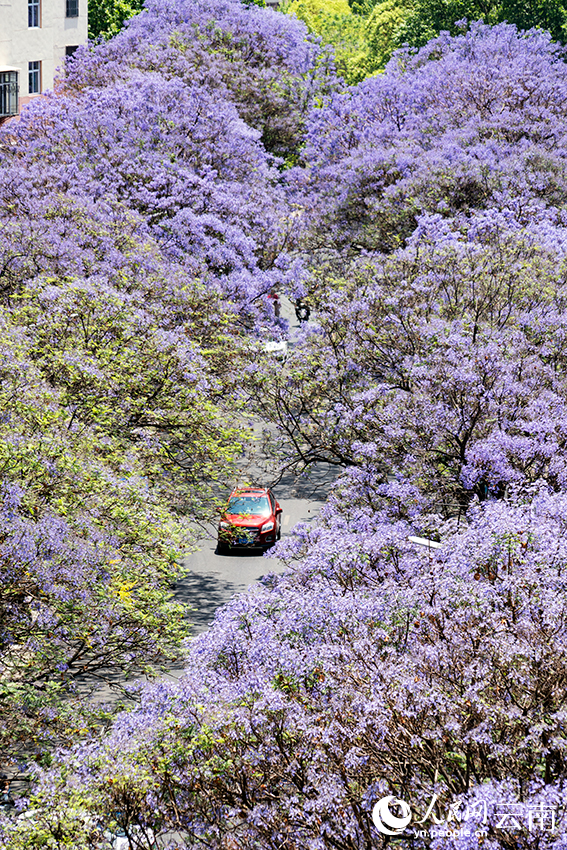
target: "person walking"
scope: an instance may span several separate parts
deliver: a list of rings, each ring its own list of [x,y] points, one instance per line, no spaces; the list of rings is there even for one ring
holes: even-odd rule
[[[300,323],[304,321],[308,321],[310,316],[310,309],[309,307],[302,298],[298,298],[295,302],[295,313],[297,318]]]
[[[274,310],[275,317],[278,318],[280,317],[281,308],[280,305],[280,301],[278,293],[273,289],[268,296],[271,301],[272,301]]]

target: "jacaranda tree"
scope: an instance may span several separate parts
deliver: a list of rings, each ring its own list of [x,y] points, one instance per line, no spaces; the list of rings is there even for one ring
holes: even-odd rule
[[[178,832],[176,847],[301,848],[381,848],[390,841],[375,829],[371,815],[375,802],[391,793],[409,802],[424,827],[397,840],[399,847],[561,848],[563,839],[551,830],[550,813],[555,810],[558,830],[564,829],[560,805],[564,799],[565,625],[565,498],[540,490],[471,509],[465,527],[443,526],[443,548],[430,552],[411,543],[412,521],[398,517],[398,499],[420,511],[419,496],[408,487],[384,486],[353,476],[331,499],[318,528],[300,530],[281,550],[292,571],[235,600],[192,646],[185,677],[177,684],[163,684],[146,692],[139,710],[122,715],[107,740],[91,743],[64,760],[58,771],[46,776],[34,801],[39,813],[8,831],[10,847],[31,846],[41,836],[57,836],[79,848],[96,848],[98,822],[115,823],[133,837],[133,846],[152,847],[150,836]],[[532,813],[545,806],[545,820],[500,823],[503,807],[520,799]],[[430,839],[431,825],[452,830],[466,824],[469,837]]]
[[[415,56],[401,53],[384,74],[334,98],[313,116],[304,156],[306,165],[289,176],[295,199],[304,212],[304,250],[314,260],[306,291],[318,313],[278,379],[262,385],[261,403],[281,424],[287,443],[287,463],[303,466],[315,460],[367,467],[386,476],[400,473],[433,497],[445,515],[466,507],[472,495],[504,494],[508,485],[546,479],[554,489],[563,489],[565,382],[563,360],[566,236],[564,205],[566,78],[562,51],[543,34],[521,36],[510,26],[480,27],[458,38],[441,37]]]
[[[183,608],[170,602],[170,587],[179,574],[179,554],[192,546],[189,518],[211,515],[220,488],[232,478],[246,428],[245,377],[261,334],[278,332],[269,296],[273,287],[299,274],[290,252],[296,226],[281,185],[282,161],[264,147],[262,135],[287,154],[311,99],[332,80],[332,70],[318,67],[318,46],[307,43],[303,26],[276,15],[230,3],[195,5],[152,6],[115,41],[76,52],[54,94],[36,100],[17,122],[3,126],[0,137],[0,285],[2,330],[0,452],[0,574],[1,766],[23,755],[41,758],[54,746],[88,734],[104,720],[82,696],[86,681],[152,670],[177,653],[186,631]],[[266,97],[261,107],[254,87]],[[290,103],[287,117],[278,106]]]
[[[154,3],[113,41],[76,54],[61,89],[3,137],[4,172],[6,377],[14,427],[5,433],[3,656],[15,669],[7,694],[14,704],[33,671],[35,708],[23,714],[47,735],[55,731],[53,654],[65,684],[79,664],[104,663],[106,645],[120,647],[123,665],[150,664],[176,642],[164,589],[172,574],[165,544],[183,533],[178,514],[196,509],[198,483],[238,450],[235,415],[256,411],[278,425],[281,463],[301,468],[323,459],[344,468],[317,524],[298,528],[276,550],[290,568],[233,601],[189,648],[184,678],[143,689],[137,709],[121,714],[106,737],[89,734],[38,778],[28,817],[2,822],[4,847],[100,847],[106,828],[123,828],[131,847],[155,847],[156,835],[177,847],[255,850],[371,850],[386,847],[479,850],[563,850],[565,789],[565,661],[566,398],[565,327],[567,67],[561,50],[545,33],[476,24],[457,38],[445,33],[418,52],[400,51],[382,75],[343,92],[300,24],[267,11],[230,3]],[[275,284],[311,303],[313,314],[278,370],[251,361],[249,338],[270,323],[268,294]],[[410,832],[381,833],[371,815],[377,801],[390,795],[412,806]],[[23,723],[13,707],[8,717],[19,731]]]

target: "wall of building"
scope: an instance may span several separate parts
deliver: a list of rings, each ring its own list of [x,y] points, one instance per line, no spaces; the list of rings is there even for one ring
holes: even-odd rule
[[[56,70],[62,66],[66,53],[66,48],[84,44],[87,40],[87,0],[79,0],[79,16],[66,18],[66,0],[40,0],[40,26],[36,28],[28,28],[28,0],[0,0],[0,71],[7,69],[17,69],[19,73],[20,104],[23,105],[30,100],[28,88],[28,62],[41,62],[40,92],[52,89]]]

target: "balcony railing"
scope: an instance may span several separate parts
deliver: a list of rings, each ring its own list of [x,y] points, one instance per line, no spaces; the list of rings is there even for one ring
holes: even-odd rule
[[[18,71],[6,71],[0,73],[0,118],[16,115],[18,111]]]

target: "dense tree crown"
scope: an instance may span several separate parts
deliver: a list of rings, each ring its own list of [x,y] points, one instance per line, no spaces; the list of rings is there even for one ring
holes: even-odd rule
[[[394,50],[404,46],[421,47],[444,30],[454,35],[469,22],[480,20],[491,25],[506,21],[521,30],[536,28],[550,32],[554,40],[564,43],[567,39],[567,6],[559,0],[439,0],[336,0],[281,0],[278,9],[303,21],[311,32],[333,47],[339,73],[350,84],[356,83],[384,68]],[[98,0],[89,11],[89,38],[108,38],[119,32],[126,21],[140,12],[143,7],[143,0]],[[245,0],[244,5],[265,6],[265,0]]]
[[[150,850],[158,833],[180,847],[225,850],[378,850],[392,844],[371,820],[374,803],[389,794],[410,802],[424,829],[394,838],[400,848],[565,849],[566,709],[567,333],[567,68],[564,51],[546,32],[479,22],[394,54],[384,73],[346,89],[335,76],[331,56],[292,17],[226,0],[180,2],[153,0],[115,39],[76,52],[55,95],[39,100],[0,136],[1,363],[0,640],[3,753],[44,756],[55,742],[68,746],[51,769],[40,770],[29,817],[1,821],[5,850],[40,847],[96,850],[107,825],[122,827],[132,845]],[[230,476],[248,416],[260,415],[279,429],[272,449],[284,468],[299,470],[323,459],[341,472],[318,524],[298,528],[275,549],[290,569],[234,600],[188,649],[186,674],[179,682],[146,687],[135,710],[121,713],[106,735],[75,694],[74,681],[109,667],[128,673],[156,665],[180,646],[184,631],[168,593],[180,547],[191,545],[187,520],[215,501],[217,469]],[[275,287],[310,304],[313,312],[283,364],[256,361],[251,340],[286,330],[270,310],[269,293]],[[473,824],[469,834],[437,836],[429,827]],[[533,814],[502,823],[497,811],[508,804]],[[415,536],[440,542],[440,548],[416,547]]]
[[[304,21],[312,32],[317,33],[325,43],[332,44],[336,52],[338,70],[348,83],[355,83],[383,69],[395,49],[408,45],[416,49],[444,31],[454,35],[467,26],[467,22],[480,21],[490,24],[507,22],[522,30],[537,28],[550,32],[554,40],[564,43],[567,39],[567,6],[557,0],[453,0],[347,0],[284,0],[280,8]]]
[[[142,0],[98,0],[90,5],[88,17],[89,39],[108,38],[118,33],[122,28],[126,20],[141,12],[143,4]]]
[[[294,188],[307,211],[305,243],[318,262],[310,285],[320,312],[320,325],[305,338],[301,369],[274,385],[274,406],[286,411],[284,427],[302,458],[320,457],[345,465],[356,464],[383,476],[394,471],[415,481],[447,516],[457,505],[465,508],[472,496],[502,495],[510,484],[528,484],[542,477],[556,490],[565,487],[563,415],[565,396],[562,329],[565,323],[565,139],[566,77],[562,51],[542,33],[520,38],[513,27],[478,27],[457,39],[443,35],[415,56],[401,52],[384,74],[338,96],[313,116],[304,155],[307,167],[293,174]],[[287,415],[297,408],[312,412],[302,417]]]
[[[297,274],[290,252],[296,226],[280,184],[282,161],[261,142],[292,157],[310,99],[333,82],[325,63],[317,67],[317,48],[305,42],[303,26],[284,17],[222,3],[153,6],[114,41],[93,50],[83,47],[69,63],[58,92],[36,101],[17,122],[6,125],[0,135],[0,319],[1,323],[0,552],[1,749],[4,758],[13,758],[89,732],[102,718],[86,713],[75,683],[110,672],[145,670],[175,654],[185,633],[181,609],[171,603],[169,588],[179,572],[178,557],[191,543],[187,516],[206,515],[220,476],[230,482],[246,429],[238,376],[246,373],[254,349],[249,338],[277,332],[268,295],[274,286]]]

